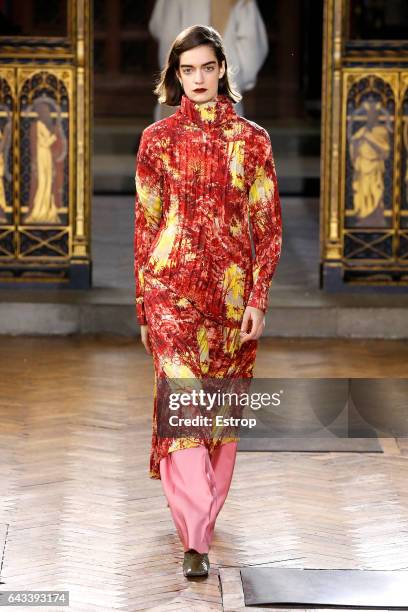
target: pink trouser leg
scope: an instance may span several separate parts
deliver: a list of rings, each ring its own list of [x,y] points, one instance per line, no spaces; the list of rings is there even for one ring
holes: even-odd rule
[[[237,443],[231,442],[222,445],[215,451],[211,461],[207,449],[203,446],[173,451],[160,461],[160,473],[163,488],[168,501],[173,519],[185,551],[193,549],[201,553],[208,552],[214,531],[215,521],[224,503],[229,490],[235,461]]]
[[[215,477],[217,493],[216,515],[217,517],[224,504],[229,490],[233,474],[236,459],[237,443],[235,442],[230,442],[221,445],[215,450],[211,459],[211,463]]]

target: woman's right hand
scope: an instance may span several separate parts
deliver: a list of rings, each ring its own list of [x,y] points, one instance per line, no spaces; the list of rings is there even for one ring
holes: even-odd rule
[[[142,342],[145,347],[147,353],[151,355],[152,354],[149,337],[148,326],[149,325],[141,325],[141,338]]]

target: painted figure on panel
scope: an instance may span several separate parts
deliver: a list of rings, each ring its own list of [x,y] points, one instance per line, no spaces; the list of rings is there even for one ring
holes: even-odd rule
[[[3,222],[7,220],[6,215],[7,200],[4,181],[11,179],[7,167],[8,154],[10,149],[11,129],[11,122],[8,109],[6,109],[7,119],[5,125],[0,127],[0,222]]]
[[[38,118],[32,122],[30,132],[31,156],[31,174],[29,211],[25,219],[25,223],[38,223],[47,224],[62,223],[58,212],[62,203],[63,177],[63,161],[66,155],[66,147],[60,119],[60,109],[53,100],[42,96],[33,103],[33,109]],[[52,105],[58,120],[54,122],[51,111]]]
[[[362,109],[366,112],[366,123],[350,137],[350,156],[353,169],[353,213],[357,216],[356,223],[361,226],[386,226],[386,221],[384,215],[384,190],[385,160],[389,157],[391,149],[389,134],[390,127],[379,122],[379,114],[384,111],[379,102],[371,100],[363,103]]]

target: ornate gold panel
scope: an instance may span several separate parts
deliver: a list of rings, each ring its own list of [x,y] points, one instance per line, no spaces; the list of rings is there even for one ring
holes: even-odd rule
[[[11,284],[63,286],[83,288],[91,285],[91,269],[89,235],[90,225],[91,177],[90,171],[91,77],[90,71],[91,29],[90,1],[85,0],[70,0],[67,14],[70,21],[66,39],[53,38],[31,39],[24,37],[7,38],[7,45],[2,47],[0,58],[0,285],[7,286]],[[66,50],[64,58],[60,54],[61,46]]]
[[[325,26],[323,98],[325,102],[322,119],[321,254],[321,285],[330,289],[341,289],[351,285],[408,285],[408,204],[407,200],[408,186],[408,52],[400,49],[398,53],[395,41],[382,43],[378,41],[347,41],[347,19],[349,5],[345,0],[327,0],[325,8]],[[382,46],[387,47],[386,62],[373,55]],[[355,53],[358,42],[359,54]]]
[[[17,75],[18,118],[17,135],[19,197],[17,235],[18,239],[16,255],[18,259],[31,259],[40,256],[47,258],[69,259],[72,252],[70,225],[72,217],[72,177],[73,173],[72,128],[72,93],[73,69],[48,70],[18,70]]]
[[[0,71],[0,258],[10,259],[14,257],[14,227],[10,227],[13,222],[14,189],[13,172],[14,163],[13,132],[15,105],[15,81],[13,71],[9,69]]]

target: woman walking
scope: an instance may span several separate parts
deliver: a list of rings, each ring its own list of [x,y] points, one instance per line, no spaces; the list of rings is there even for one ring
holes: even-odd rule
[[[211,27],[196,25],[181,31],[172,45],[155,91],[160,102],[179,107],[175,113],[146,127],[143,131],[136,160],[135,253],[136,312],[145,349],[153,357],[155,377],[152,442],[150,460],[150,478],[160,479],[184,550],[183,572],[185,576],[206,576],[209,569],[208,555],[216,519],[224,503],[230,486],[235,462],[238,438],[234,436],[171,435],[161,427],[162,382],[183,379],[201,381],[211,379],[248,379],[252,377],[258,342],[264,328],[269,288],[281,251],[281,213],[277,182],[269,135],[264,128],[236,114],[233,106],[241,97],[231,83],[221,36]]]

